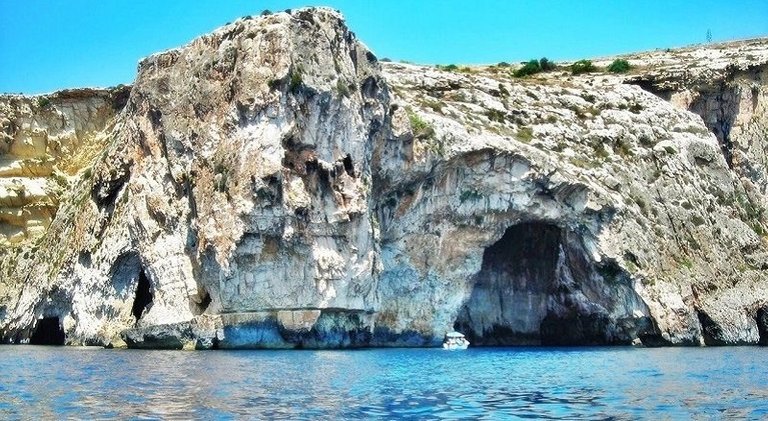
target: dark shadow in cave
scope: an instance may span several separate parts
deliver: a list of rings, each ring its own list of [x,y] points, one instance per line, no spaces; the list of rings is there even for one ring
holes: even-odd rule
[[[765,306],[758,309],[756,315],[756,320],[758,329],[759,339],[759,344],[764,346],[768,345],[768,306]]]
[[[137,286],[135,292],[135,296],[132,308],[132,313],[138,323],[144,311],[153,301],[153,296],[150,289],[150,283],[142,269],[140,273]]]
[[[343,164],[345,172],[351,177],[355,177],[355,174],[354,165],[351,157],[348,153],[343,159]]]
[[[481,269],[475,278],[475,283],[470,297],[460,311],[454,326],[455,330],[463,332],[473,345],[485,346],[538,344],[540,323],[546,313],[548,300],[556,280],[562,230],[555,225],[536,222],[518,224],[508,228],[502,238],[485,250]]]
[[[65,345],[65,333],[58,317],[46,317],[37,321],[35,328],[30,338],[30,344],[35,345]]]

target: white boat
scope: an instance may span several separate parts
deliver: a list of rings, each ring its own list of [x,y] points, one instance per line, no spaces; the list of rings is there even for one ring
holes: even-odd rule
[[[443,349],[456,350],[462,350],[467,349],[470,343],[463,334],[454,331],[446,333],[443,344]]]

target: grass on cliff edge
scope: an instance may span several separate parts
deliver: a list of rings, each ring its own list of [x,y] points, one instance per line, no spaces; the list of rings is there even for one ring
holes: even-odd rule
[[[420,139],[424,139],[431,138],[435,133],[433,128],[430,124],[426,122],[420,117],[411,109],[407,108],[406,110],[411,128],[414,137]]]

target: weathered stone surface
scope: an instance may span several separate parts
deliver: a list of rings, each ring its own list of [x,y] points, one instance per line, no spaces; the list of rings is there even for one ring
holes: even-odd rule
[[[182,350],[190,342],[194,343],[190,323],[186,322],[182,323],[165,325],[157,325],[141,329],[127,329],[121,332],[121,338],[129,348],[146,349],[173,349]]]
[[[78,179],[80,170],[90,166],[93,158],[101,151],[108,141],[102,133],[115,115],[122,107],[129,91],[126,86],[105,90],[82,89],[65,91],[30,98],[19,95],[0,95],[0,247],[17,246],[40,237],[45,231],[56,213],[60,199]]]
[[[219,315],[203,315],[189,322],[165,324],[123,330],[120,335],[128,348],[161,349],[239,349],[243,348],[280,349],[290,349],[349,348],[369,346],[371,342],[371,316],[365,312],[327,309],[323,310],[286,310],[223,314]],[[286,324],[286,318],[290,318],[292,325]],[[297,318],[303,319],[296,325]]]
[[[439,345],[446,330],[461,329],[477,345],[546,344],[610,344],[679,345],[754,344],[765,339],[765,306],[768,301],[768,243],[766,239],[766,108],[768,44],[765,40],[628,56],[635,69],[624,75],[601,73],[573,76],[564,69],[518,80],[505,67],[487,66],[456,72],[408,64],[382,63],[348,30],[337,12],[320,7],[239,20],[187,45],[143,59],[126,105],[111,121],[78,114],[75,123],[94,128],[95,146],[80,155],[96,159],[60,193],[57,210],[40,227],[36,244],[17,232],[20,247],[6,249],[0,264],[0,336],[6,341],[25,341],[39,317],[60,317],[69,344],[96,343],[155,348],[322,348]],[[0,186],[9,210],[0,209],[3,221],[23,221],[26,203],[15,189]],[[48,161],[14,161],[0,166],[8,174],[48,175]],[[8,143],[7,152],[38,159],[41,137],[33,133],[22,144]],[[17,119],[0,119],[5,134],[16,133]],[[53,175],[61,161],[92,162],[66,154],[50,166]],[[27,183],[24,198],[44,196]]]

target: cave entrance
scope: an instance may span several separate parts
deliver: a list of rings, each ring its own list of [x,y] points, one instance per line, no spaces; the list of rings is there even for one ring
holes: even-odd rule
[[[190,309],[194,315],[201,315],[207,310],[211,303],[212,299],[209,292],[204,288],[198,287],[198,293],[194,296],[190,297]]]
[[[65,334],[61,322],[58,317],[46,317],[37,321],[29,343],[33,345],[65,345]]]
[[[153,302],[152,286],[150,280],[147,276],[139,254],[134,251],[130,251],[122,254],[116,259],[110,271],[110,276],[114,287],[118,295],[127,301],[133,295],[133,302],[131,306],[131,314],[135,319],[135,323],[138,323],[141,318],[151,306]]]
[[[612,260],[595,261],[587,251],[582,234],[542,222],[527,222],[508,227],[501,239],[484,250],[481,269],[472,280],[472,290],[455,318],[454,329],[465,334],[473,346],[556,345],[584,345],[629,344],[636,338],[653,332],[646,306],[634,290],[628,273]]]
[[[553,291],[558,274],[562,234],[560,228],[552,224],[532,222],[518,224],[508,228],[500,240],[485,250],[480,272],[475,276],[473,288],[469,298],[461,309],[454,325],[454,329],[464,333],[473,345],[484,346],[524,345],[540,343],[539,329],[542,320],[546,315],[549,297]]]
[[[135,296],[132,308],[132,313],[136,320],[136,324],[140,320],[145,310],[153,301],[153,296],[150,289],[150,284],[143,270],[140,270],[137,286],[135,292]]]

